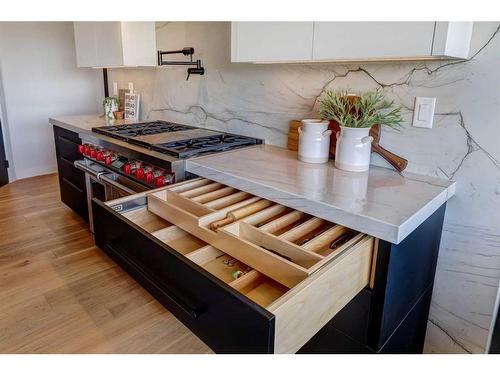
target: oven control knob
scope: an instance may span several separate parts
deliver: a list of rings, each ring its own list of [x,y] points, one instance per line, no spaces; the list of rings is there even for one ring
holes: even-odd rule
[[[141,180],[144,176],[144,169],[142,168],[138,168],[135,173],[137,179]]]
[[[146,172],[144,179],[147,184],[152,184],[154,181],[154,176],[153,172],[148,172],[147,174]]]
[[[89,156],[90,156],[90,152],[91,150],[90,146],[86,144],[85,146],[84,144],[84,155]]]
[[[96,153],[96,157],[95,157],[97,161],[103,161],[103,151],[100,151]]]
[[[157,187],[161,187],[165,186],[166,183],[165,178],[164,176],[160,176],[155,179],[155,186]]]
[[[80,154],[84,154],[85,146],[84,144],[80,144],[79,146],[78,144],[78,153]]]
[[[131,174],[132,170],[131,164],[127,163],[123,165],[123,169],[124,173],[129,174]]]
[[[94,159],[96,159],[97,154],[97,150],[95,149],[91,149],[90,153],[90,157]]]

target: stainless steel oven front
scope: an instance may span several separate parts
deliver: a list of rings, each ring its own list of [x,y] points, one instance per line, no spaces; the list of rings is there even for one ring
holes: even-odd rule
[[[140,184],[131,179],[107,169],[101,165],[86,159],[74,161],[75,167],[85,172],[85,177],[90,228],[91,232],[94,233],[92,206],[92,199],[95,197],[103,201],[111,200],[148,190],[146,186]]]

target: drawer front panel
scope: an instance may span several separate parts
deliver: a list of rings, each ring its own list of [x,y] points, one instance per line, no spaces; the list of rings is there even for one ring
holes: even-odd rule
[[[64,157],[73,163],[76,160],[81,158],[81,155],[78,154],[78,145],[82,143],[77,133],[72,132],[58,127],[54,127],[54,133],[56,149],[56,153],[58,157]]]
[[[373,238],[366,236],[363,240],[344,252],[337,258],[309,277],[290,291],[283,300],[279,300],[267,307],[276,317],[275,352],[284,353],[293,353],[297,351],[318,332],[358,294],[369,282],[373,248]]]
[[[60,177],[60,187],[61,201],[73,210],[84,219],[88,221],[88,210],[87,199],[85,190],[71,182],[71,181],[64,177]]]
[[[261,307],[246,299],[228,286],[153,237],[148,233],[123,217],[98,200],[94,200],[93,205],[95,236],[96,244],[125,269],[179,319],[184,324],[216,352],[227,353],[265,353],[272,352],[274,347],[274,316]]]
[[[54,130],[54,133],[58,136],[60,136],[72,141],[77,144],[80,143],[80,139],[77,133],[63,128],[57,126],[53,126]]]
[[[60,179],[64,178],[66,179],[83,190],[85,190],[85,177],[84,172],[75,168],[72,162],[68,159],[61,156],[57,158],[58,171]]]

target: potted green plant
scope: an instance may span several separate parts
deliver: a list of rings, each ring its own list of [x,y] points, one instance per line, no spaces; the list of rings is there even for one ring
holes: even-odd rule
[[[337,140],[335,152],[335,166],[340,169],[350,171],[365,171],[369,169],[371,150],[371,143],[373,139],[369,134],[371,127],[377,124],[385,125],[394,128],[398,128],[402,122],[401,107],[395,106],[394,101],[386,100],[384,93],[380,89],[362,93],[358,95],[349,94],[345,89],[338,90],[328,90],[320,103],[319,113],[324,120],[336,121],[339,125],[340,131],[337,135]]]
[[[113,112],[118,111],[119,107],[119,99],[116,97],[105,97],[103,101],[104,114],[106,118],[110,119],[114,119],[114,117]]]

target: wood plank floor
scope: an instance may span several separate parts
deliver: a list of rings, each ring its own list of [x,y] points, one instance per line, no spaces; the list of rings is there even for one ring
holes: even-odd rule
[[[0,188],[0,353],[211,353],[210,349],[95,246],[85,223],[60,201],[57,174],[21,180]]]

